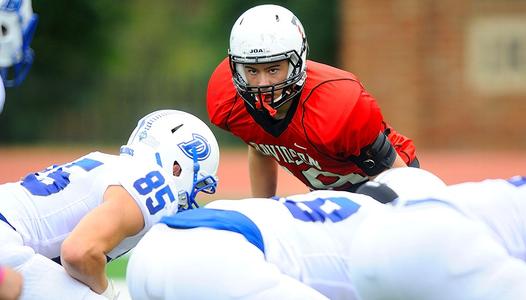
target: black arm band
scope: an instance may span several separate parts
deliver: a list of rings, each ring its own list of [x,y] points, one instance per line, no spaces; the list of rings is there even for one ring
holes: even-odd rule
[[[353,157],[352,161],[357,165],[369,176],[374,176],[391,167],[395,160],[397,155],[395,150],[391,143],[387,137],[384,133],[380,133],[376,140],[372,144],[361,149],[360,155],[357,157]]]
[[[361,194],[367,195],[384,204],[389,203],[393,201],[398,198],[397,193],[390,188],[385,184],[373,181],[369,181],[357,187],[356,193]]]

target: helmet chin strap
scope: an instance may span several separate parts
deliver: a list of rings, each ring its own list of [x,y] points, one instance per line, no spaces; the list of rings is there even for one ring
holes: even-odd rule
[[[193,177],[192,188],[191,192],[186,192],[187,198],[187,208],[178,207],[180,211],[190,209],[199,208],[199,206],[195,199],[196,195],[200,192],[211,194],[215,193],[217,185],[217,180],[215,176],[209,175],[203,177],[198,180],[199,170],[200,172],[201,167],[198,161],[197,147],[192,146],[191,151],[193,159]]]
[[[188,209],[195,208],[193,207],[198,208],[199,206],[195,200],[196,195],[197,193],[196,189],[198,172],[199,172],[200,166],[198,162],[197,150],[195,146],[192,146],[191,151],[193,158],[193,177],[192,190],[188,200]]]

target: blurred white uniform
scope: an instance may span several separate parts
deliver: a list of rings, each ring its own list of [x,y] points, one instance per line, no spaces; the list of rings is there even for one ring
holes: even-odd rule
[[[472,299],[526,299],[526,265],[525,261],[526,217],[526,192],[523,178],[516,178],[512,181],[494,180],[457,184],[435,192],[431,198],[416,200],[404,199],[389,213],[368,218],[355,233],[350,258],[353,262],[351,266],[352,279],[362,299],[449,299],[467,300]]]
[[[113,259],[125,253],[133,247],[147,230],[164,215],[177,210],[177,191],[171,174],[166,174],[162,168],[152,164],[147,165],[129,156],[117,156],[96,152],[92,152],[72,162],[59,166],[53,166],[41,172],[28,175],[19,182],[0,185],[0,246],[0,265],[9,265],[24,275],[24,288],[21,299],[87,299],[100,297],[84,285],[69,276],[62,267],[50,260],[59,256],[61,244],[82,218],[102,202],[104,192],[111,185],[120,185],[124,187],[140,207],[144,217],[145,228],[136,235],[125,239],[106,256]]]
[[[132,299],[356,299],[349,273],[349,251],[353,236],[353,232],[370,212],[388,208],[367,196],[343,192],[327,191],[316,191],[308,194],[293,196],[278,200],[265,199],[221,200],[212,202],[203,209],[191,210],[164,218],[148,232],[134,250],[128,265],[127,276],[128,286]]]
[[[435,197],[452,203],[467,215],[472,218],[482,221],[491,231],[494,237],[500,244],[504,246],[508,253],[512,256],[520,259],[526,262],[526,177],[517,176],[508,180],[500,179],[489,179],[478,182],[468,182],[449,186],[444,190],[436,195]]]
[[[319,191],[274,201],[268,199],[224,200],[212,202],[206,208],[182,213],[164,218],[147,233],[130,258],[127,275],[128,288],[133,299],[324,299],[396,299],[413,300],[434,299],[463,300],[526,299],[526,264],[508,253],[506,243],[499,242],[488,225],[516,212],[501,210],[504,215],[486,220],[474,217],[452,201],[433,199],[407,201],[397,207],[382,205],[369,197],[343,192]],[[460,197],[467,201],[462,205],[478,207],[476,202],[467,189],[457,186],[452,188],[448,197]],[[491,211],[490,206],[497,206],[502,197],[509,199],[507,192],[498,194],[497,190],[494,199],[480,205],[480,211]],[[500,225],[516,227],[510,235],[516,239],[524,227],[518,223],[502,221]],[[486,182],[489,191],[500,184],[503,190],[517,189],[508,183]]]

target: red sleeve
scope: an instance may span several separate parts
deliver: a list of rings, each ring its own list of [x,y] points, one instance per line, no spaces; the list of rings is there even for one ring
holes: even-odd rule
[[[365,91],[362,86],[360,94],[352,111],[348,118],[350,125],[351,123],[350,129],[343,133],[346,142],[343,146],[347,149],[354,150],[350,153],[354,156],[358,156],[361,149],[372,144],[377,138],[382,129],[383,123],[383,117],[380,109],[375,99],[366,91]]]
[[[229,64],[228,58],[225,58],[218,66],[212,74],[208,84],[207,93],[207,109],[209,118],[211,122],[222,129],[229,130],[227,124],[227,120],[234,103],[237,92],[232,81],[232,76]]]
[[[410,164],[416,157],[416,149],[413,141],[407,137],[399,133],[395,130],[389,125],[385,123],[385,126],[388,130],[389,134],[388,137],[391,143],[399,155],[404,161],[406,164]]]

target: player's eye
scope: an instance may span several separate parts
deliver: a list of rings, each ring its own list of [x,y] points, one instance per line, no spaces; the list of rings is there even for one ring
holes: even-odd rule
[[[257,74],[257,70],[252,68],[245,68],[246,75],[247,74],[253,76]]]

